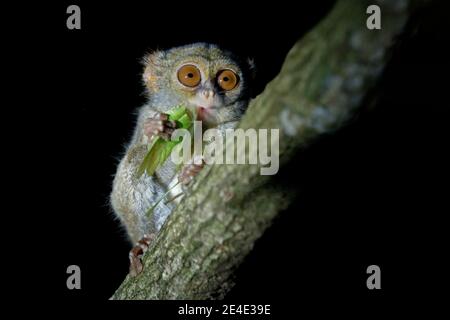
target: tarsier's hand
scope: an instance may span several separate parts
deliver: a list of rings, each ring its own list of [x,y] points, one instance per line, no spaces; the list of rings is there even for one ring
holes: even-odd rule
[[[169,140],[173,132],[176,128],[176,122],[169,120],[169,115],[162,113],[158,113],[155,117],[146,119],[144,123],[144,132],[146,136],[150,139],[156,136],[159,136],[166,140]]]
[[[190,163],[185,165],[181,170],[180,175],[179,173],[178,180],[184,185],[185,185],[189,184],[196,175],[203,169],[204,165],[203,159],[201,163],[201,164]]]

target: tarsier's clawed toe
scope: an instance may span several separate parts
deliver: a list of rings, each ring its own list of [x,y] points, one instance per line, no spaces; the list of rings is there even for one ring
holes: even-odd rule
[[[159,113],[153,118],[149,118],[145,120],[144,125],[144,132],[146,136],[150,139],[156,136],[159,136],[166,140],[170,139],[173,132],[176,128],[176,124],[175,121],[169,120],[168,115],[163,113]]]
[[[198,164],[192,163],[187,165],[182,169],[180,175],[179,173],[178,179],[181,183],[185,185],[189,184],[196,175],[202,170],[204,166],[204,162],[200,163],[202,164]]]
[[[151,235],[144,235],[144,237],[140,240],[137,243],[130,251],[129,255],[130,263],[130,275],[134,277],[140,274],[143,270],[142,257],[144,254],[148,249],[151,242],[154,238],[154,235],[150,234]]]

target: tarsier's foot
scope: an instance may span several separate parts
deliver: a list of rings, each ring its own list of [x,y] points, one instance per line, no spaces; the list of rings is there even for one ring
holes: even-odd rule
[[[144,237],[140,240],[137,243],[131,250],[129,254],[130,264],[130,275],[134,277],[141,273],[143,269],[142,258],[143,254],[147,251],[151,242],[154,238],[154,234],[149,234],[151,235],[144,235]]]
[[[149,118],[145,120],[144,125],[144,132],[146,136],[150,139],[155,136],[159,136],[166,140],[169,140],[173,132],[176,128],[176,124],[175,121],[169,120],[168,114],[160,113],[153,118]]]
[[[202,170],[204,166],[204,162],[202,161],[200,165],[192,163],[185,165],[182,169],[178,177],[178,180],[184,185],[185,185],[189,184],[196,175]]]

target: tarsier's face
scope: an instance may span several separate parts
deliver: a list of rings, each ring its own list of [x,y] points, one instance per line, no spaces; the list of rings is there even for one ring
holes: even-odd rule
[[[231,103],[239,93],[240,81],[239,70],[237,66],[229,65],[220,65],[216,67],[205,61],[201,61],[196,58],[197,62],[190,62],[182,63],[178,68],[176,72],[176,78],[174,79],[175,87],[180,91],[180,95],[185,97],[187,103],[197,108],[197,114],[200,119],[206,119],[214,114],[214,110]]]
[[[213,46],[200,44],[173,49],[159,54],[155,59],[153,72],[147,72],[147,86],[151,85],[151,93],[161,100],[165,100],[175,104],[181,104],[195,108],[197,113],[197,118],[207,122],[218,117],[239,101],[247,97],[248,93],[246,88],[247,76],[238,63],[228,54]]]

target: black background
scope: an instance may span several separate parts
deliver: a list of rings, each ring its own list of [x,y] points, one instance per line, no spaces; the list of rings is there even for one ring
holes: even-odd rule
[[[443,70],[447,68],[449,54],[443,38],[447,38],[444,6],[438,5],[417,16],[419,27],[401,40],[379,83],[379,99],[376,106],[362,109],[348,125],[336,134],[322,138],[306,152],[298,155],[293,165],[281,171],[280,177],[301,190],[294,204],[279,215],[274,224],[259,241],[237,273],[237,284],[227,298],[234,301],[278,304],[284,301],[284,308],[305,307],[314,301],[327,305],[335,301],[349,308],[362,305],[372,310],[406,297],[412,298],[435,292],[445,275],[444,215],[448,213],[442,206],[448,195],[447,179],[448,81]],[[37,298],[78,302],[84,300],[103,301],[110,297],[127,273],[129,244],[107,204],[116,165],[133,130],[135,109],[144,103],[140,59],[149,50],[202,41],[217,43],[242,55],[254,58],[258,70],[255,86],[255,95],[277,74],[285,55],[294,42],[318,22],[331,8],[333,1],[302,5],[273,4],[244,7],[242,3],[191,3],[180,5],[151,2],[114,4],[78,2],[82,12],[82,30],[67,30],[65,11],[70,2],[41,6],[30,40],[25,43],[26,67],[34,76],[23,83],[39,87],[37,104],[26,98],[27,89],[19,99],[27,102],[36,114],[39,130],[26,133],[40,176],[33,186],[32,205],[34,209],[27,220],[33,229],[38,229],[29,252],[39,263],[33,266],[25,264],[28,270],[39,270],[36,287],[41,290]],[[382,273],[382,291],[369,291],[366,287],[366,267],[372,264],[380,265]],[[70,291],[66,287],[66,267],[72,264],[80,265],[82,272],[82,289]]]

